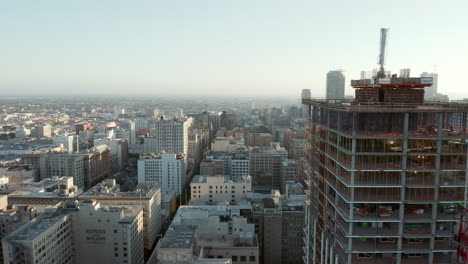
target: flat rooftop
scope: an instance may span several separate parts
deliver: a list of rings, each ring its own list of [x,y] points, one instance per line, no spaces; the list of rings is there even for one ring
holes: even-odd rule
[[[197,226],[185,225],[172,225],[167,231],[161,241],[160,248],[192,248],[193,244],[197,230]]]
[[[71,213],[69,212],[61,212],[57,211],[55,212],[42,214],[37,217],[29,223],[21,227],[9,235],[5,239],[11,241],[31,241],[36,238],[46,230],[55,224],[61,221]]]
[[[218,234],[200,235],[200,240],[204,241],[203,242],[204,249],[215,248],[220,248],[227,247],[225,248],[234,247],[255,247],[258,245],[256,237],[254,233],[245,232],[240,235],[226,234]],[[244,237],[244,241],[240,240],[242,235]]]
[[[161,189],[158,183],[153,183],[147,182],[149,183],[139,183],[134,191],[128,192],[121,192],[118,187],[119,186],[110,187],[103,183],[100,183],[94,186],[84,193],[80,195],[80,198],[86,198],[84,197],[95,198],[139,198],[137,199],[144,198],[149,198],[153,197],[156,192]]]
[[[214,184],[233,183],[245,183],[245,180],[235,181],[229,179],[229,176],[221,175],[217,175],[213,176],[209,175],[197,175],[193,177],[191,183],[210,183]]]

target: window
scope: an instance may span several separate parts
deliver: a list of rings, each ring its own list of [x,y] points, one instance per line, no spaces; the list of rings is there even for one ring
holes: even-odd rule
[[[237,261],[238,260],[238,256],[232,256],[232,261]]]
[[[245,262],[246,260],[246,256],[240,256],[240,260],[241,262]]]
[[[254,256],[250,256],[249,259],[249,261],[255,261],[256,257]]]

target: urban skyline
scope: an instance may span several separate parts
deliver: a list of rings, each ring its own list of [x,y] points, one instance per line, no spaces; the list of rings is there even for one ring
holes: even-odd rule
[[[234,4],[209,1],[190,3],[141,1],[137,4],[124,1],[81,1],[75,4],[47,0],[25,5],[20,1],[0,3],[0,30],[7,41],[0,42],[0,49],[3,59],[0,63],[0,91],[5,94],[26,95],[30,93],[57,94],[73,93],[100,94],[133,94],[135,90],[143,94],[202,94],[295,95],[305,88],[311,89],[314,97],[324,97],[325,73],[333,69],[344,69],[348,79],[357,79],[361,70],[375,69],[375,60],[367,54],[376,52],[377,34],[374,28],[391,27],[390,33],[388,69],[397,72],[402,68],[412,68],[412,74],[436,71],[440,77],[438,90],[454,99],[461,99],[468,96],[464,90],[459,88],[456,81],[463,73],[462,61],[466,61],[468,57],[464,47],[468,46],[468,41],[462,33],[468,22],[462,11],[468,8],[466,1],[451,1],[450,5],[435,1],[397,1],[384,8],[376,1],[340,2],[336,5],[327,2],[311,3],[307,1],[288,3],[277,1],[239,1]],[[351,87],[346,83],[346,95],[353,95]]]
[[[460,33],[466,26],[467,2],[435,3],[420,0],[383,3],[367,0],[336,3],[327,2],[242,0],[234,2],[207,0],[184,3],[143,0],[133,3],[123,0],[65,2],[56,0],[25,4],[20,2],[0,3],[0,30],[6,41],[0,42],[0,186],[0,264],[74,264],[79,263],[128,264],[468,264],[468,92],[464,88],[462,63],[467,60],[468,37]]]

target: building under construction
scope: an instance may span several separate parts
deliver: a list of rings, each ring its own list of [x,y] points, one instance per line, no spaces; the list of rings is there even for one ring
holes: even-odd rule
[[[308,107],[310,119],[310,136],[311,148],[308,159],[309,163],[304,172],[309,198],[306,202],[306,216],[304,258],[304,263],[419,263],[466,263],[468,252],[461,242],[468,241],[468,228],[461,224],[461,217],[467,196],[467,124],[468,104],[424,102],[424,87],[432,85],[431,78],[411,78],[407,72],[400,76],[387,74],[383,69],[386,30],[382,30],[383,48],[381,52],[381,69],[370,79],[350,81],[356,92],[355,100],[326,100],[302,99],[303,104]]]

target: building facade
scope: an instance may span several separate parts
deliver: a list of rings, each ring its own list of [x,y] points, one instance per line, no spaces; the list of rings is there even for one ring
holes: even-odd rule
[[[241,199],[245,199],[248,193],[250,193],[252,184],[250,176],[245,176],[241,181],[234,181],[230,180],[225,176],[215,176],[197,175],[192,180],[190,185],[191,191],[191,196],[190,204],[214,204],[224,202],[235,203]]]
[[[162,151],[169,153],[182,153],[187,155],[188,151],[188,123],[186,119],[177,119],[167,120],[162,118],[153,124],[154,126],[151,137],[145,138],[144,145],[145,143],[144,150],[145,152],[149,152],[158,153]]]
[[[269,148],[263,148],[257,147],[252,150],[250,154],[250,174],[252,178],[252,184],[254,190],[259,190],[264,189],[268,190],[274,188],[280,188],[281,182],[281,163],[283,159],[287,159],[288,153],[284,148],[279,146],[279,144],[276,144]]]
[[[171,154],[164,153],[160,154],[155,154],[141,155],[138,161],[138,182],[159,182],[163,193],[174,192],[178,195],[182,193],[182,191],[186,185],[186,157],[182,154]]]
[[[459,205],[466,203],[467,129],[468,105],[459,103],[424,103],[424,88],[431,84],[431,78],[394,78],[367,79],[352,81],[352,86],[356,87],[356,99],[347,103],[330,101],[303,99],[303,103],[308,107],[310,115],[310,137],[312,150],[309,154],[309,167],[305,169],[309,198],[307,202],[305,224],[305,263],[455,263],[457,244],[455,240],[461,209]]]
[[[336,70],[334,71],[330,71],[327,73],[326,86],[326,98],[329,99],[344,99],[345,89],[345,77],[342,71],[340,70]]]
[[[36,263],[40,264],[59,263],[121,263],[135,263],[144,264],[143,243],[143,210],[141,206],[106,207],[100,207],[99,203],[91,201],[86,201],[82,203],[68,202],[58,209],[42,214],[33,221],[21,227],[2,240],[4,259],[6,263]]]

